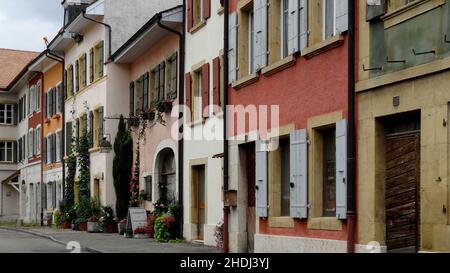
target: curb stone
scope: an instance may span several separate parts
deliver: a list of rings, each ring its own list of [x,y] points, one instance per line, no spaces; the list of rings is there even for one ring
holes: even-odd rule
[[[52,236],[51,235],[47,235],[33,231],[20,228],[0,227],[1,230],[7,230],[12,231],[25,233],[29,234],[43,238],[47,239],[62,245],[66,246],[67,244],[67,242],[61,241],[56,239]],[[107,252],[92,248],[88,247],[83,247],[80,249],[91,253],[107,253]]]

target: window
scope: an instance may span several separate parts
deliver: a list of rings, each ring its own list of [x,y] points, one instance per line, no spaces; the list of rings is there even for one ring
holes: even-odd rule
[[[67,98],[71,98],[72,97],[74,93],[73,84],[73,65],[70,65],[68,69],[67,70],[67,82],[66,86],[67,94]]]
[[[281,0],[281,33],[280,31],[281,37],[281,52],[282,58],[284,58],[288,56],[288,41],[289,21],[289,0]]]
[[[7,163],[12,163],[14,159],[13,157],[14,153],[14,148],[13,150],[14,145],[12,141],[0,141],[0,162]]]
[[[31,158],[33,157],[34,153],[34,138],[33,129],[30,129],[28,133],[28,157]]]
[[[130,94],[130,116],[136,115],[135,114],[135,105],[134,101],[135,101],[134,95],[135,97],[134,82],[130,82],[130,88],[129,86],[130,92],[129,90]]]
[[[156,101],[160,101],[165,99],[165,62],[162,62],[153,69],[152,74],[152,80],[154,88],[153,94],[156,96]]]
[[[79,91],[80,85],[80,67],[79,60],[76,60],[75,65],[75,73],[74,77],[75,81],[75,93]]]
[[[323,38],[324,40],[329,38],[335,35],[335,7],[336,3],[334,2],[337,0],[322,0],[324,1],[323,22],[324,22],[323,27]]]
[[[104,135],[104,111],[102,106],[94,111],[94,125],[93,123],[94,129],[93,142],[93,147],[98,147]]]
[[[335,128],[331,129],[328,129],[321,131],[322,145],[322,157],[323,193],[323,216],[328,217],[334,217],[336,214],[336,176],[335,178],[336,170],[336,147]]]
[[[66,147],[65,146],[66,154],[66,155],[70,155],[72,153],[73,135],[72,122],[67,122],[65,126],[66,126],[66,130],[65,131],[66,135],[66,139],[65,143]]]
[[[42,86],[41,81],[40,79],[37,83],[35,89],[36,87],[36,109],[34,110],[39,111],[40,111],[41,107],[41,102]]]
[[[135,114],[139,114],[141,112],[142,106],[142,99],[143,93],[141,81],[142,83],[143,78],[141,77],[135,81],[134,84],[134,100]]]
[[[255,62],[255,58],[256,52],[258,48],[255,48],[255,44],[256,40],[255,38],[257,25],[256,24],[254,11],[253,2],[251,2],[246,6],[242,7],[238,12],[238,16],[236,24],[237,32],[237,37],[233,36],[233,34],[230,34],[231,43],[238,43],[235,45],[230,45],[233,51],[237,52],[238,55],[236,59],[236,68],[232,68],[232,70],[237,70],[238,76],[237,78],[240,79],[250,74],[254,73],[257,66]],[[237,27],[237,22],[239,22],[239,27]],[[233,33],[235,33],[233,29]]]
[[[94,82],[94,73],[95,75],[94,68],[94,50],[95,49],[91,48],[89,54],[89,73],[90,83]]]
[[[197,25],[202,22],[203,18],[203,10],[204,0],[193,0],[193,6],[194,4],[193,13],[194,26]]]
[[[19,138],[17,142],[18,142],[18,149],[17,154],[18,162],[22,162],[22,138]]]
[[[23,113],[22,120],[24,120],[26,118],[28,109],[27,106],[27,95],[25,94],[23,98]]]
[[[14,105],[12,104],[0,104],[0,124],[6,125],[10,125],[14,123],[13,117],[14,113]]]
[[[56,162],[60,162],[61,160],[62,155],[61,151],[62,137],[62,131],[58,131],[56,134],[56,140],[55,155],[56,153],[55,160]]]
[[[191,108],[192,109],[192,113],[193,121],[201,120],[202,118],[202,95],[203,91],[202,84],[202,71],[201,69],[195,72],[194,71],[193,88],[193,94],[192,104],[193,104]]]
[[[152,201],[152,176],[147,176],[143,179],[145,179],[145,187],[147,195],[147,201]]]
[[[166,76],[167,85],[166,98],[169,99],[175,99],[177,96],[177,53],[174,53],[167,61],[167,78]]]
[[[79,67],[78,69],[79,81],[80,89],[83,89],[87,84],[86,77],[87,79],[87,67],[86,54],[82,54],[84,55],[78,60]]]
[[[104,74],[104,43],[105,42],[101,41],[93,48],[94,60],[94,81],[100,79]]]
[[[40,140],[41,132],[41,126],[37,127],[35,131],[34,136],[35,155],[39,155],[41,151],[41,144]]]
[[[62,104],[64,103],[62,99],[63,95],[63,87],[61,82],[56,88],[55,105],[56,103],[55,112],[56,113],[62,113]]]
[[[26,146],[27,148],[26,143],[26,135],[23,135],[22,138],[22,154],[21,156],[23,162],[26,158]]]

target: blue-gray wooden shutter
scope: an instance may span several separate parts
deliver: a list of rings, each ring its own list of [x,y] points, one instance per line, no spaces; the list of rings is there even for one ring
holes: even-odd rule
[[[288,54],[290,55],[294,53],[299,51],[299,0],[289,0],[288,5],[288,13],[289,11],[288,18],[288,50]]]
[[[290,135],[290,174],[291,178],[290,203],[290,216],[294,218],[298,218],[302,219],[307,218],[307,145],[307,132],[306,128],[301,130],[293,131]]]
[[[254,60],[253,65],[254,63],[254,71],[258,71],[265,67],[267,63],[267,19],[268,9],[267,0],[254,0],[254,4],[253,8],[254,14],[254,31],[255,35],[254,40],[254,57],[253,55]]]
[[[339,0],[335,1],[335,17],[336,27],[335,25],[336,30],[335,33],[338,34],[342,33],[348,30],[348,1],[346,0]]]
[[[268,217],[268,202],[267,197],[268,171],[267,166],[268,160],[268,154],[265,148],[265,143],[262,141],[257,141],[256,144],[256,150],[255,148],[256,154],[255,156],[256,168],[256,213],[258,217]]]
[[[336,217],[339,219],[346,219],[347,205],[347,120],[341,120],[336,123]]]
[[[238,29],[237,20],[237,14],[238,13],[234,12],[230,14],[229,19],[229,50],[228,54],[229,60],[229,84],[236,80],[237,78],[237,27]]]
[[[300,51],[304,50],[308,45],[308,0],[299,0],[300,2],[300,17],[299,22],[300,24],[299,28],[300,36]]]

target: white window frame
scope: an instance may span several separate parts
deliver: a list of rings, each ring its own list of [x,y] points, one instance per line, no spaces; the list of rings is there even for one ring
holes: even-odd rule
[[[327,21],[326,14],[327,8],[326,1],[328,0],[322,0],[323,8],[323,14],[322,19],[323,24],[322,29],[322,39],[324,40],[329,39],[326,36],[326,31]],[[336,34],[336,0],[332,0],[333,2],[333,24],[332,28],[333,30],[332,34],[333,34],[331,37],[337,35]]]
[[[42,88],[42,83],[40,79],[36,84],[35,86],[36,98],[36,112],[40,112],[41,108],[41,102],[42,102],[41,98]]]
[[[3,120],[0,120],[0,124],[3,125],[13,125],[14,123],[14,105],[12,104],[1,104],[5,108],[2,110],[0,110],[1,111],[3,112]],[[11,123],[9,123],[7,122],[8,116],[9,113],[11,119]],[[10,110],[6,109],[9,107],[10,107]]]
[[[11,141],[0,141],[0,146],[4,146],[2,147],[4,154],[5,161],[0,161],[2,163],[13,163],[14,161],[14,143]],[[11,160],[8,160],[8,150],[11,150]],[[11,146],[11,148],[8,148],[8,144],[12,145]]]
[[[34,135],[35,147],[35,155],[39,155],[41,151],[41,143],[40,139],[41,131],[41,125],[38,125],[35,129]]]
[[[28,158],[31,159],[33,158],[34,154],[34,131],[32,127],[28,132],[28,138],[27,136],[28,142]]]
[[[282,59],[288,56],[289,49],[287,47],[285,53],[285,48],[288,44],[288,37],[289,35],[287,31],[285,34],[286,28],[285,30],[286,27],[288,32],[289,30],[288,26],[289,24],[289,0],[280,0],[280,26],[281,24],[280,33],[280,53],[282,57],[281,59]],[[285,11],[287,12],[286,17],[287,15],[286,21],[285,23],[284,19]],[[287,7],[284,5],[287,4]],[[284,2],[287,1],[287,3]]]
[[[56,151],[56,155],[55,162],[60,162],[61,160],[61,144],[63,136],[62,135],[62,130],[57,130],[55,133],[56,141],[56,145],[55,149]]]

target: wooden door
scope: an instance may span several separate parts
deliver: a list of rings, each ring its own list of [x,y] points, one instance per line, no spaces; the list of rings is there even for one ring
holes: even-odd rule
[[[256,188],[255,177],[255,144],[245,146],[246,171],[247,187],[247,253],[254,253],[254,237],[256,230]]]
[[[386,137],[386,188],[385,192],[386,226],[386,242],[388,251],[393,252],[417,252],[419,243],[419,207],[420,163],[420,133],[405,133]]]
[[[197,225],[197,240],[204,240],[204,226],[206,222],[206,196],[205,173],[205,168],[204,164],[199,166],[195,166],[192,168],[193,174],[193,181],[191,207],[191,212],[193,213],[192,222]]]

